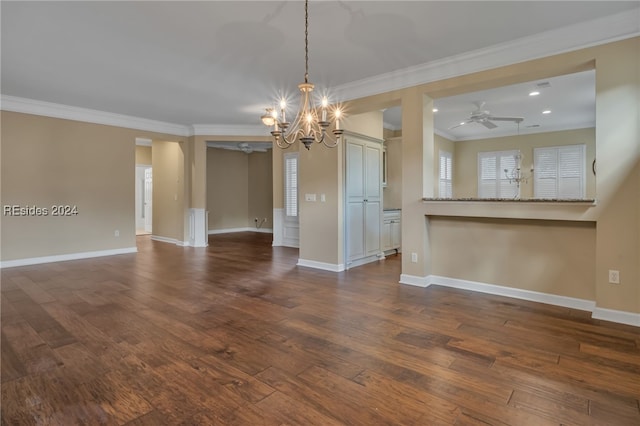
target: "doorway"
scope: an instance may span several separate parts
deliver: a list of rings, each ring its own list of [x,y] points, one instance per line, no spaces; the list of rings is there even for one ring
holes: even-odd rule
[[[148,165],[136,165],[135,198],[136,230],[136,235],[146,235],[152,233],[152,167]]]

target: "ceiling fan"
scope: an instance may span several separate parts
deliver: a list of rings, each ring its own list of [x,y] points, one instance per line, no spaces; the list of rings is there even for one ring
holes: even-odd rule
[[[490,111],[483,109],[485,102],[483,101],[476,101],[472,103],[476,106],[476,110],[472,111],[469,118],[465,121],[453,126],[449,127],[449,130],[456,128],[469,123],[477,123],[482,125],[489,129],[493,129],[499,127],[492,121],[511,121],[517,123],[523,122],[524,118],[520,117],[505,117],[495,116],[491,115]]]

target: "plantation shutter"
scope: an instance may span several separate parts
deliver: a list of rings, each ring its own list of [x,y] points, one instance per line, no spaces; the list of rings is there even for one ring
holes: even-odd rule
[[[452,198],[452,156],[450,152],[440,151],[439,154],[440,165],[439,176],[439,198]]]
[[[580,199],[585,197],[585,145],[572,145],[557,147],[539,148],[534,150],[534,196],[538,198],[561,199]]]
[[[515,198],[518,194],[518,188],[515,182],[510,182],[504,170],[506,169],[510,174],[516,166],[516,157],[520,151],[500,151],[498,152],[480,152],[478,155],[478,198],[502,198],[506,199]]]
[[[285,179],[285,186],[284,190],[285,194],[285,213],[287,217],[297,217],[298,215],[298,157],[297,153],[285,154],[284,160]]]

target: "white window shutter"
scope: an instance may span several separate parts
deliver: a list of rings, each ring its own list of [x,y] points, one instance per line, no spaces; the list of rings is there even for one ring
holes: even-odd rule
[[[557,182],[558,178],[557,163],[557,150],[552,148],[540,148],[534,150],[534,198],[549,199],[557,198]]]
[[[585,162],[584,144],[583,146],[564,147],[558,148],[558,165],[559,171],[558,194],[558,198],[577,199],[584,198]]]
[[[520,153],[516,149],[515,151],[481,152],[478,155],[478,198],[500,198],[507,199],[516,198],[519,194],[519,188],[515,182],[510,182],[506,174],[511,173],[516,166],[516,156]]]
[[[452,156],[450,152],[444,151],[439,151],[439,161],[440,165],[439,169],[439,197],[444,198],[452,198]]]
[[[538,148],[534,150],[534,194],[535,198],[550,199],[580,199],[585,197],[585,145],[571,145],[558,147]]]
[[[289,217],[298,217],[298,158],[297,153],[292,153],[290,154],[285,154],[284,163],[285,161],[285,189],[285,214]]]
[[[497,157],[492,153],[479,153],[479,167],[478,190],[478,198],[497,198],[496,174],[497,172]]]

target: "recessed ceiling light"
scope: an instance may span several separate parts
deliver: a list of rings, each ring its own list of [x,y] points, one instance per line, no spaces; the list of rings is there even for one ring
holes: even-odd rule
[[[546,110],[542,111],[542,114],[550,114],[551,112],[551,110]]]
[[[466,123],[464,122],[460,122],[460,125],[464,125]]]
[[[438,112],[438,108],[433,108],[432,112]]]
[[[529,93],[529,96],[536,96],[540,94],[540,92],[538,91],[533,91]]]

